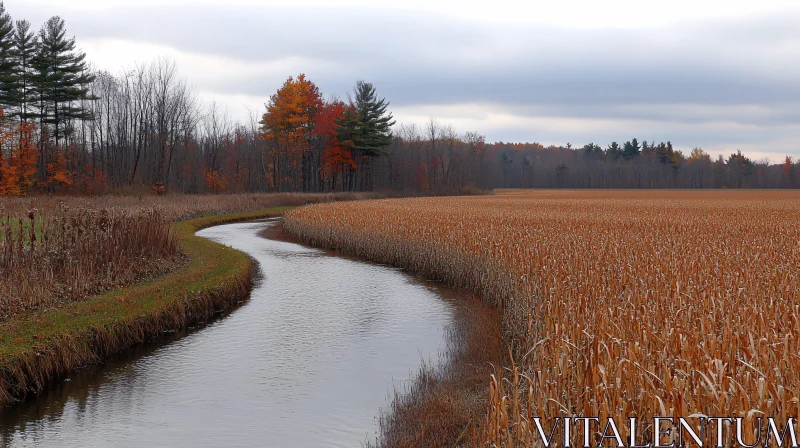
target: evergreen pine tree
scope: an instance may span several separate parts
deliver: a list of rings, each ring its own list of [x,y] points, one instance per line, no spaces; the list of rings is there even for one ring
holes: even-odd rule
[[[358,137],[359,125],[358,117],[354,106],[353,105],[345,108],[343,114],[339,117],[334,119],[336,126],[335,131],[341,144],[349,149],[353,149],[355,142]]]
[[[628,160],[640,155],[640,146],[637,139],[635,138],[631,140],[633,141],[625,142],[624,146],[623,155],[622,153],[624,159]]]
[[[60,138],[64,136],[67,123],[74,119],[91,119],[91,114],[77,103],[81,100],[92,99],[87,86],[95,77],[87,72],[84,53],[75,50],[75,38],[66,39],[64,20],[56,16],[48,20],[43,26],[39,34],[39,46],[32,63],[35,73],[33,79],[35,88],[39,96],[40,118],[43,124],[55,125],[54,137],[58,146]]]
[[[642,143],[642,151],[641,149],[642,154],[647,155],[651,155],[655,152],[656,148],[655,141],[651,142],[653,143],[648,143],[645,139]]]
[[[356,115],[357,129],[353,136],[353,148],[362,152],[369,157],[377,156],[386,154],[383,148],[391,144],[393,137],[390,127],[395,124],[392,115],[386,111],[388,104],[384,98],[378,99],[375,89],[372,84],[362,81],[358,81],[354,90],[355,97],[353,103]]]
[[[611,142],[613,143],[609,144],[606,150],[606,154],[612,158],[612,160],[616,160],[620,155],[622,152],[622,150],[617,142]]]
[[[32,65],[34,57],[37,51],[38,44],[38,40],[35,35],[30,29],[30,23],[25,20],[16,21],[16,31],[14,36],[15,46],[16,77],[18,82],[17,87],[17,92],[14,98],[15,115],[25,122],[36,116],[31,106],[35,98],[35,92],[33,82],[34,69]]]
[[[372,189],[372,173],[369,162],[372,157],[388,154],[383,148],[391,144],[393,138],[391,127],[395,123],[391,114],[386,111],[388,104],[383,97],[378,99],[373,84],[358,80],[354,89],[354,96],[351,100],[350,106],[340,118],[335,120],[337,127],[336,131],[340,141],[343,145],[360,152],[365,156],[363,168],[367,176],[362,178],[362,188]],[[351,190],[356,186],[351,185]]]
[[[0,104],[6,115],[10,115],[10,108],[16,104],[16,96],[18,89],[18,81],[15,68],[16,64],[14,55],[15,51],[14,34],[14,25],[12,20],[5,8],[4,3],[0,0]]]

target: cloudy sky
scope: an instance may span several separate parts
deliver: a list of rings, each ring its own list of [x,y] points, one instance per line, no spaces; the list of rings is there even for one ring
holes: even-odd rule
[[[800,0],[531,0],[527,1],[415,0],[393,1],[333,0],[199,0],[4,0],[14,19],[26,18],[37,28],[50,16],[59,14],[95,66],[115,73],[129,65],[162,56],[174,57],[182,73],[206,101],[217,100],[236,119],[246,119],[249,110],[260,113],[269,97],[288,76],[304,73],[326,93],[344,96],[358,78],[372,82],[389,101],[397,121],[422,123],[430,116],[454,125],[459,131],[478,130],[490,141],[535,141],[545,144],[606,143],[631,139],[669,140],[685,152],[698,145],[715,155],[740,149],[754,158],[781,161],[785,155],[800,157]]]

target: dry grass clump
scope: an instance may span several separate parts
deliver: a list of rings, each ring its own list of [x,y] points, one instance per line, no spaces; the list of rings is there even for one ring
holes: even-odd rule
[[[112,209],[88,210],[84,209],[72,210],[63,207],[38,217],[34,210],[26,216],[6,215],[0,219],[0,320],[6,320],[12,315],[45,307],[61,305],[139,278],[163,273],[176,263],[178,255],[178,247],[170,229],[170,222],[155,210],[130,212]]]
[[[475,297],[455,303],[454,324],[447,328],[447,345],[444,357],[448,362],[435,366],[426,362],[405,390],[396,391],[390,407],[380,417],[381,434],[375,445],[385,448],[408,448],[450,446],[470,439],[474,430],[472,423],[483,418],[487,403],[485,390],[486,379],[500,363],[502,351],[500,320],[496,309]]]
[[[116,289],[59,307],[53,307],[22,315],[17,318],[0,323],[0,407],[39,392],[66,373],[103,360],[139,343],[158,337],[165,331],[183,328],[190,324],[204,320],[247,299],[252,283],[254,262],[246,254],[194,235],[196,231],[214,225],[278,216],[285,212],[286,207],[245,213],[209,216],[172,224],[172,232],[187,260],[184,266],[156,279]]]
[[[596,416],[607,418],[705,415],[743,417],[771,416],[783,420],[800,412],[800,271],[800,192],[710,191],[512,191],[490,197],[427,198],[316,205],[295,210],[286,215],[286,229],[309,242],[372,257],[384,252],[383,261],[415,269],[458,286],[466,286],[502,307],[506,341],[514,351],[516,370],[491,380],[490,404],[475,443],[502,446],[524,446],[538,436],[529,417]],[[735,432],[725,431],[730,443]]]
[[[170,232],[170,223],[199,216],[237,213],[318,202],[349,200],[377,197],[374,193],[287,194],[257,194],[186,196],[178,195],[156,196],[50,197],[0,197],[0,322],[22,313],[76,301],[112,288],[166,273],[180,263],[179,249]]]

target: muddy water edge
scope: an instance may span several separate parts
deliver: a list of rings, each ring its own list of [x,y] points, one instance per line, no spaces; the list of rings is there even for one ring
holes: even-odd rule
[[[379,419],[380,428],[377,440],[366,443],[368,447],[400,448],[474,446],[475,438],[485,420],[488,403],[488,381],[490,374],[502,379],[508,372],[507,346],[502,339],[501,310],[479,298],[476,294],[464,290],[444,287],[442,283],[429,281],[422,275],[406,273],[424,283],[435,285],[442,294],[442,298],[453,305],[453,322],[446,329],[444,353],[447,361],[436,366],[424,362],[411,381],[406,382],[402,390],[396,390],[388,408],[382,409]],[[302,244],[295,236],[284,230],[282,225],[265,229],[261,234],[267,238]],[[361,260],[339,250],[325,249],[330,254],[345,258]]]

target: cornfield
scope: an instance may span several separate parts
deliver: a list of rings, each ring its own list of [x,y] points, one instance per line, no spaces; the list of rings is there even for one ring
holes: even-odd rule
[[[751,427],[756,418],[770,416],[782,421],[800,415],[800,212],[800,194],[795,192],[713,191],[508,191],[491,197],[423,198],[312,205],[291,211],[285,218],[285,229],[312,244],[342,249],[352,254],[414,270],[458,287],[466,287],[502,308],[504,338],[514,360],[489,380],[485,417],[475,423],[474,444],[482,446],[529,446],[540,438],[530,419],[575,416],[651,419],[655,416],[688,417],[694,415],[744,417]],[[726,431],[726,446],[732,445],[734,431]],[[593,435],[598,443],[602,427]]]

